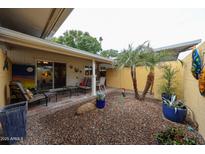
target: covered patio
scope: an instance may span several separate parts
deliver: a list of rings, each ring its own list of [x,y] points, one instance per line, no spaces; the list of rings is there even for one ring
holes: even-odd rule
[[[60,91],[66,87],[78,87],[83,86],[87,88],[84,94],[91,96],[96,96],[96,87],[101,77],[105,78],[106,72],[106,68],[111,66],[112,60],[100,56],[76,49],[69,47],[60,45],[47,40],[42,39],[4,28],[0,28],[0,40],[2,43],[2,49],[6,57],[9,64],[9,69],[8,67],[10,81],[14,80],[16,81],[20,81],[24,87],[30,89],[31,91],[34,89],[40,91]],[[6,95],[9,96],[9,89],[8,91]],[[83,85],[85,81],[86,77],[86,85]],[[75,93],[72,95],[76,95]],[[61,98],[64,96],[60,96]]]
[[[66,94],[62,95],[60,95],[59,94],[57,102],[55,96],[51,98],[48,104],[48,106],[45,106],[45,103],[41,102],[42,103],[37,103],[30,106],[28,112],[28,117],[31,117],[37,115],[43,114],[47,112],[52,113],[62,110],[66,108],[71,108],[69,107],[75,106],[80,104],[84,104],[87,102],[92,102],[96,100],[95,96],[92,95],[90,90],[90,92],[86,93],[87,94],[81,93],[77,94],[79,95],[73,95],[72,97],[68,97],[70,96]],[[108,95],[114,92],[119,91],[115,88],[106,88],[106,91],[103,92],[107,95]]]

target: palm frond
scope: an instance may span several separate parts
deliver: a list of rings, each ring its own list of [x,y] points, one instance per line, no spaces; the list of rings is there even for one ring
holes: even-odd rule
[[[120,53],[116,59],[118,67],[118,68],[122,68],[126,66],[130,67],[134,65],[135,66],[145,66],[149,68],[152,68],[158,64],[156,63],[162,62],[160,61],[164,60],[162,59],[168,55],[164,52],[154,52],[154,51],[150,46],[150,42],[148,41],[146,41],[139,45],[135,48],[134,49],[133,44],[129,44],[127,49],[125,49]]]

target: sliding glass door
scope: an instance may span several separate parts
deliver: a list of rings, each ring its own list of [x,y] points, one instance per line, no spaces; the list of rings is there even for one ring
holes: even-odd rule
[[[53,63],[44,61],[38,61],[37,64],[37,88],[40,90],[45,90],[52,89],[53,87]]]
[[[66,64],[62,63],[54,63],[54,88],[61,88],[66,86]]]
[[[46,90],[56,88],[61,88],[66,86],[66,64],[64,63],[49,62],[45,61],[38,61],[37,64],[37,88],[40,90]]]

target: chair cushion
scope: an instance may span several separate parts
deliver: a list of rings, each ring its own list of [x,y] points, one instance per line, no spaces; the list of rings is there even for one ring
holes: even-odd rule
[[[91,87],[85,86],[79,86],[79,88],[84,89],[91,89]]]
[[[82,86],[86,86],[88,80],[86,79],[88,78],[84,78],[82,85]]]
[[[88,78],[86,85],[86,86],[91,87],[92,82],[91,79],[92,78]]]
[[[29,98],[30,99],[34,98],[33,97],[33,93],[28,89],[25,90],[27,95]]]
[[[82,86],[83,86],[85,78],[83,78],[83,81],[82,79],[79,85]]]

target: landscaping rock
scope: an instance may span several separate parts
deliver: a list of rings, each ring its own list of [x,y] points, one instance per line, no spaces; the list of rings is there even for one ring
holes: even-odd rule
[[[51,112],[44,112],[42,116],[42,114],[37,114],[34,116],[28,118],[27,138],[23,141],[18,142],[18,144],[45,144],[84,145],[92,144],[93,145],[99,144],[103,145],[108,144],[114,145],[115,144],[147,145],[153,144],[157,144],[154,134],[158,133],[164,130],[168,127],[175,127],[183,129],[187,136],[192,137],[197,137],[197,144],[204,144],[204,141],[200,134],[196,131],[192,132],[187,129],[187,124],[178,124],[170,121],[163,118],[162,113],[162,107],[160,101],[153,99],[146,99],[142,102],[135,99],[132,93],[126,95],[126,97],[122,97],[121,92],[116,92],[111,94],[107,95],[106,100],[106,107],[102,110],[93,110],[80,115],[81,116],[76,116],[76,112],[80,105],[77,105],[50,113]],[[89,106],[95,107],[94,106],[89,103],[88,107]]]
[[[96,109],[96,105],[92,102],[91,104],[90,102],[85,104],[84,104],[79,107],[78,108],[76,112],[77,115],[79,115],[93,110]]]

